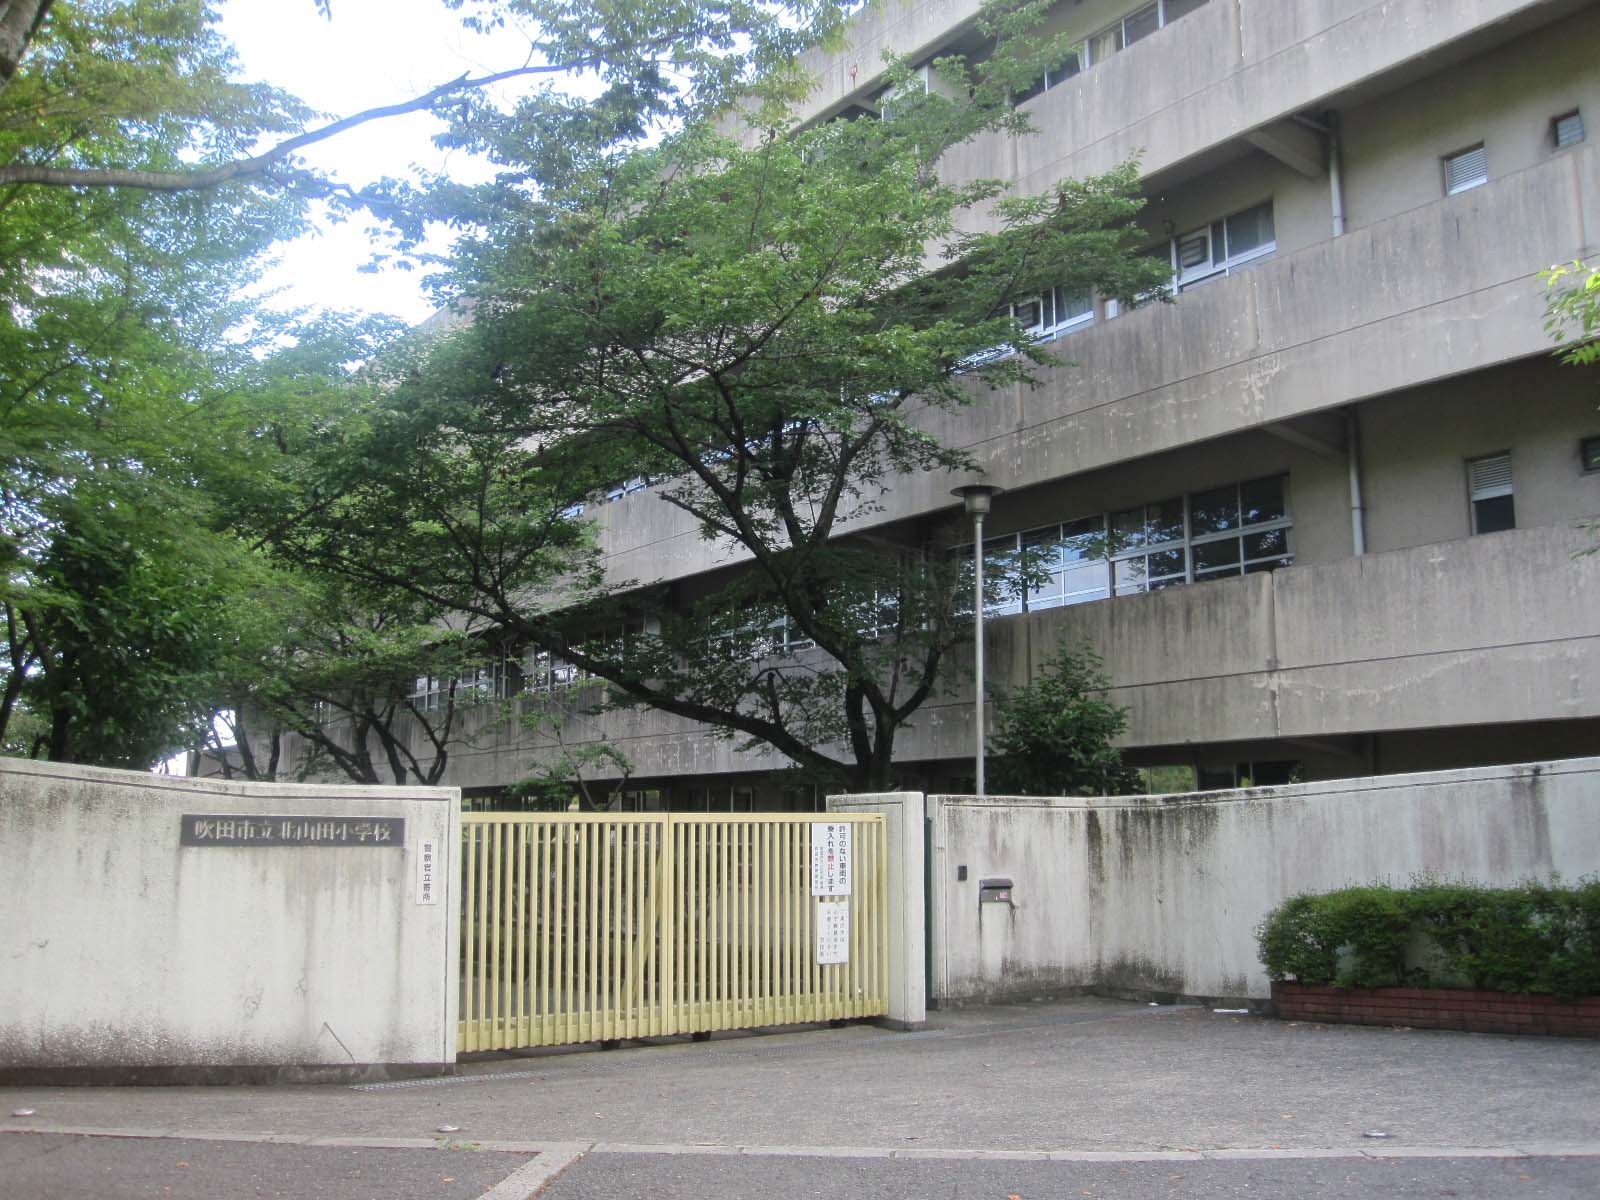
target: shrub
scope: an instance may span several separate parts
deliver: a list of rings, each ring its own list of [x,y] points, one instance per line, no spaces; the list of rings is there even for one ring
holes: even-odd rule
[[[1498,991],[1544,993],[1565,997],[1600,994],[1600,878],[1588,878],[1571,887],[1529,882],[1509,889],[1424,879],[1405,889],[1378,885],[1294,896],[1269,914],[1256,930],[1262,960],[1271,979],[1356,986],[1470,987]]]

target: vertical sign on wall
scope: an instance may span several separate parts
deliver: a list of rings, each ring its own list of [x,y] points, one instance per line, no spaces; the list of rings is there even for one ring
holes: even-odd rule
[[[819,965],[848,963],[850,939],[850,903],[848,899],[840,900],[818,900],[817,905],[817,961]]]
[[[416,903],[420,905],[432,905],[438,902],[439,857],[437,850],[438,843],[433,839],[421,839],[418,845],[417,858]]]
[[[812,822],[811,827],[811,895],[816,896],[849,896],[852,892],[850,882],[852,851],[851,825],[847,823],[826,823]]]

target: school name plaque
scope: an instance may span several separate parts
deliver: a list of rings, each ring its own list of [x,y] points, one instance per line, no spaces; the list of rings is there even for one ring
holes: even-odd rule
[[[344,848],[373,847],[401,848],[404,844],[405,818],[397,817],[239,816],[231,815],[184,814],[181,818],[180,845],[198,847],[237,847],[324,846]]]

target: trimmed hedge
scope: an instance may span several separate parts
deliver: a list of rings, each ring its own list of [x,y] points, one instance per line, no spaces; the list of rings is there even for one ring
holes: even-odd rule
[[[1492,888],[1460,882],[1422,880],[1407,888],[1377,885],[1295,896],[1268,914],[1256,931],[1262,961],[1271,979],[1354,987],[1469,987],[1482,990],[1550,994],[1565,998],[1600,994],[1600,878],[1586,878],[1570,888],[1530,882],[1512,888]]]

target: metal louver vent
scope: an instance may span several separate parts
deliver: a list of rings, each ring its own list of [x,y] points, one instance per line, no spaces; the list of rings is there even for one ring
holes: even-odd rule
[[[1513,493],[1511,463],[1509,452],[1471,460],[1468,465],[1471,497],[1474,501],[1509,495]]]
[[[1455,194],[1486,183],[1488,178],[1485,146],[1480,145],[1449,156],[1445,160],[1445,186],[1447,194]]]
[[[1553,133],[1555,148],[1562,149],[1577,145],[1585,140],[1585,129],[1580,111],[1575,110],[1553,120]]]

